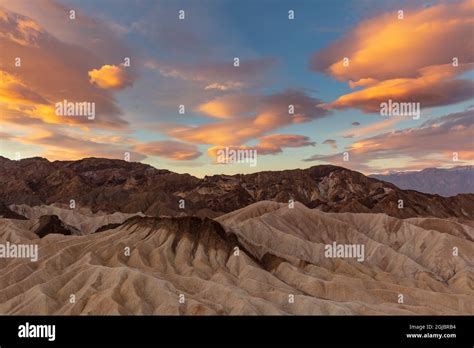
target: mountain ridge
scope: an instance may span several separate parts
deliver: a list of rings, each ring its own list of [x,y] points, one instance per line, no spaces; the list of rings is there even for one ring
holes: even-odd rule
[[[41,158],[32,158],[16,161],[2,158],[0,170],[0,197],[6,205],[26,204],[31,206],[56,204],[69,206],[72,199],[78,207],[87,207],[94,211],[132,213],[140,212],[152,216],[184,216],[191,215],[213,218],[263,200],[287,203],[298,201],[309,207],[328,212],[383,213],[402,218],[429,216],[444,218],[452,217],[473,220],[474,194],[463,194],[453,197],[444,197],[407,190],[402,190],[390,183],[366,176],[358,172],[331,165],[321,165],[308,168],[277,171],[265,171],[249,174],[221,175],[207,176],[201,179],[188,174],[178,174],[165,169],[157,169],[147,164],[100,158],[88,158],[76,161],[51,161]]]
[[[428,168],[418,171],[395,172],[387,174],[378,174],[368,175],[370,177],[389,182],[404,190],[413,189],[423,193],[436,194],[446,197],[454,196],[458,194],[474,193],[474,166],[459,166],[450,168]]]

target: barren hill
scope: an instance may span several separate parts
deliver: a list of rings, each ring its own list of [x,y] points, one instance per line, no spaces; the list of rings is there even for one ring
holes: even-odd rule
[[[297,203],[290,209],[287,204],[263,201],[219,217],[218,221],[195,217],[164,218],[134,216],[96,233],[76,235],[49,234],[41,238],[33,232],[37,217],[28,220],[0,219],[0,242],[10,241],[39,244],[39,262],[20,259],[0,259],[0,313],[7,314],[474,314],[473,264],[474,256],[474,228],[457,223],[454,229],[447,226],[453,222],[432,218],[400,219],[381,214],[326,213]],[[326,258],[324,247],[332,242],[365,245],[365,256],[363,262],[352,258]],[[70,214],[58,214],[68,223],[73,220]],[[452,247],[460,248],[458,257],[452,254]],[[438,220],[442,223],[438,229],[430,228]],[[69,301],[72,293],[76,300],[74,304]]]

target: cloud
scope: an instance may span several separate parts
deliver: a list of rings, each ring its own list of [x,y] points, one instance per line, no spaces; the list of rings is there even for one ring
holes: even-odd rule
[[[309,146],[314,146],[317,144],[311,141],[308,137],[299,135],[285,134],[275,134],[271,135],[265,136],[259,138],[259,143],[254,146],[248,146],[244,145],[238,146],[230,146],[229,149],[238,150],[256,150],[258,155],[274,155],[283,152],[283,148],[295,148]],[[217,152],[225,148],[222,146],[213,146],[208,149],[208,155],[211,157],[217,157]]]
[[[204,90],[218,90],[223,91],[244,89],[256,84],[276,63],[276,59],[269,57],[249,59],[240,59],[240,67],[235,67],[232,60],[225,62],[164,62],[153,60],[148,61],[144,64],[147,68],[158,71],[164,77],[202,83]]]
[[[336,140],[331,139],[327,139],[323,141],[323,144],[330,145],[333,149],[337,149],[337,144]]]
[[[156,156],[163,157],[169,159],[182,161],[187,160],[193,160],[199,157],[202,153],[198,150],[197,146],[180,142],[174,141],[156,141],[148,143],[139,144],[134,147],[135,151],[146,154],[152,156]]]
[[[89,17],[76,6],[65,6],[56,1],[48,0],[37,0],[33,1],[17,0],[2,0],[1,5],[5,8],[5,12],[11,12],[23,16],[21,22],[27,21],[19,26],[29,33],[31,38],[36,38],[34,32],[42,33],[46,33],[67,45],[71,45],[80,47],[88,51],[90,56],[101,63],[95,66],[100,66],[108,62],[131,56],[128,47],[125,45],[122,37],[116,34],[116,28],[118,24],[114,23],[109,20],[99,19],[93,17]],[[76,10],[76,17],[73,21],[69,19],[69,10]],[[34,40],[29,40],[28,46],[34,45]],[[26,39],[22,35],[21,40]],[[36,23],[31,26],[31,22]]]
[[[261,142],[255,147],[259,150],[259,154],[274,154],[282,152],[282,148],[294,148],[310,146],[315,146],[317,143],[310,141],[309,137],[305,136],[288,134],[274,134],[258,138]]]
[[[89,83],[87,72],[97,65],[96,52],[91,52],[77,45],[70,45],[59,40],[41,28],[37,22],[34,23],[28,18],[3,9],[0,18],[0,45],[2,49],[2,59],[0,63],[0,86],[2,102],[0,106],[2,121],[18,125],[48,123],[62,125],[93,126],[97,128],[118,129],[125,129],[129,124],[120,117],[122,113],[111,93],[106,90],[99,90]],[[55,114],[55,104],[64,100],[79,102],[95,102],[96,116],[93,122],[84,117],[60,117]],[[17,57],[21,59],[21,65],[17,68],[14,63]],[[74,26],[79,29],[77,22]]]
[[[41,155],[51,160],[75,160],[87,157],[101,157],[119,159],[124,159],[127,152],[130,153],[131,161],[140,161],[148,157],[140,153],[132,150],[127,142],[113,136],[107,137],[107,136],[91,138],[86,135],[63,131],[58,128],[48,129],[37,126],[34,131],[20,136],[10,136],[8,140],[24,144],[39,146],[39,151],[42,151]]]
[[[327,116],[328,112],[318,106],[321,101],[296,90],[287,90],[287,91],[270,95],[253,95],[245,94],[227,95],[210,101],[199,106],[198,110],[212,117],[219,119],[219,121],[198,126],[174,125],[165,125],[160,128],[170,136],[185,142],[200,144],[209,144],[219,146],[236,146],[245,144],[249,140],[261,137],[274,130],[284,126],[306,122]],[[289,113],[289,105],[294,105],[294,114]]]
[[[379,122],[377,122],[355,129],[351,129],[347,131],[342,132],[341,135],[345,138],[349,138],[366,136],[373,133],[379,132],[388,128],[392,127],[403,120],[402,118],[398,117],[390,117],[392,118],[387,118]]]
[[[0,71],[0,101],[3,103],[14,103],[18,104],[31,105],[40,104],[47,105],[48,101],[35,92],[28,88],[28,86],[15,76],[4,71]]]
[[[459,67],[454,67],[450,64],[426,67],[418,71],[419,75],[413,78],[400,78],[374,82],[363,89],[342,96],[327,105],[329,109],[358,108],[367,112],[380,112],[380,104],[390,99],[395,101],[406,102],[415,102],[420,103],[421,108],[446,105],[470,99],[474,88],[474,81],[470,80],[456,79],[456,75],[474,68],[474,63],[469,63]]]
[[[95,85],[100,88],[105,89],[122,89],[133,84],[132,80],[125,70],[124,66],[108,65],[104,65],[99,69],[94,69],[88,72],[90,79],[90,83]]]
[[[360,123],[356,121],[354,122],[352,122],[352,126],[360,126]]]
[[[460,79],[460,75],[474,68],[474,46],[465,39],[472,36],[474,22],[474,3],[468,0],[441,4],[408,12],[403,20],[399,20],[396,13],[388,13],[360,23],[355,29],[340,40],[312,56],[311,66],[314,70],[324,72],[342,81],[348,81],[351,88],[361,88],[343,96],[325,106],[329,108],[357,108],[369,112],[379,111],[381,102],[391,100],[420,102],[422,107],[445,105],[467,100],[472,97],[473,81]],[[344,57],[349,58],[349,67],[343,64]],[[453,66],[453,57],[457,58],[458,66]]]
[[[95,134],[85,134],[72,131],[67,132],[57,127],[53,127],[36,126],[33,131],[18,136],[5,133],[0,133],[0,139],[25,144],[39,146],[41,151],[43,151],[41,155],[53,160],[71,160],[80,159],[86,157],[101,157],[117,159],[124,159],[127,152],[130,156],[132,161],[140,161],[150,156],[157,156],[179,161],[196,159],[201,155],[196,146],[174,141],[158,141],[146,143],[140,143],[137,139],[110,134],[93,135]]]
[[[349,161],[343,161],[343,152],[331,156],[315,155],[308,158],[303,161],[322,161],[370,172],[385,170],[395,163],[401,163],[403,169],[414,169],[421,168],[425,165],[436,166],[440,167],[453,164],[453,152],[458,154],[460,163],[474,162],[474,144],[473,140],[474,128],[474,110],[467,110],[463,112],[450,114],[436,119],[432,119],[426,122],[418,128],[409,128],[383,133],[354,142],[345,151],[351,156]]]
[[[12,26],[12,30],[8,31],[1,31],[0,36],[6,39],[14,42],[20,45],[25,46],[30,46],[37,47],[35,40],[40,36],[43,31],[41,27],[33,20],[26,18],[18,18],[16,24],[17,25]],[[0,19],[5,22],[12,20],[8,13],[0,8]]]
[[[263,96],[247,94],[229,94],[222,97],[219,97],[207,102],[201,104],[197,107],[197,111],[211,117],[223,119],[235,119],[247,114],[247,115],[256,110],[258,106],[262,102],[261,97]]]
[[[223,91],[236,90],[240,90],[246,87],[247,87],[247,85],[241,82],[234,82],[230,81],[232,82],[216,83],[212,83],[206,86],[204,90],[214,90],[212,89]]]
[[[317,71],[323,70],[339,79],[357,81],[368,78],[383,79],[390,79],[400,77],[414,77],[419,69],[433,65],[442,65],[452,61],[452,57],[458,57],[460,63],[467,62],[473,62],[474,56],[471,45],[466,45],[465,38],[469,37],[472,31],[474,4],[470,1],[458,1],[449,3],[443,3],[407,13],[403,20],[399,20],[396,12],[387,13],[362,22],[350,33],[326,49],[313,55],[312,66]],[[348,69],[343,64],[343,57],[350,57],[350,62]]]
[[[10,135],[6,140],[14,146],[27,145],[40,155],[53,160],[71,160],[94,156],[123,159],[125,152],[130,152],[133,160],[143,160],[146,156],[129,150],[129,143],[118,141],[117,135],[97,135],[90,131],[91,127],[104,130],[125,130],[129,124],[121,118],[122,113],[110,91],[97,89],[89,83],[87,72],[102,64],[102,59],[120,57],[127,55],[127,50],[110,32],[101,26],[100,21],[95,21],[81,13],[75,22],[69,22],[66,15],[69,9],[50,1],[40,0],[34,2],[4,0],[0,12],[0,47],[2,47],[2,58],[0,62],[0,120],[10,130],[15,130],[15,135]],[[67,117],[55,115],[55,104],[65,100],[76,102],[95,102],[96,116],[92,122],[85,117]],[[15,66],[16,58],[21,58],[21,66]]]
[[[421,128],[435,126],[433,127],[437,127],[449,125],[451,127],[456,127],[460,126],[465,127],[470,127],[474,125],[474,117],[472,117],[474,114],[474,108],[470,107],[463,112],[458,112],[449,114],[441,117],[435,118],[430,119],[424,122],[421,126]]]

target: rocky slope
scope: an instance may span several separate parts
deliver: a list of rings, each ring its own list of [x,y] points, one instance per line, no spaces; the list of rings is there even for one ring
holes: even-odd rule
[[[15,219],[25,220],[26,218],[20,214],[18,214],[12,210],[2,202],[0,202],[0,218],[4,218]]]
[[[396,314],[474,314],[473,262],[474,258],[474,229],[470,226],[443,219],[431,218],[400,219],[383,214],[326,213],[297,203],[291,209],[288,204],[263,201],[219,217],[216,221],[206,218],[190,217],[166,218],[134,216],[106,225],[101,232],[83,231],[78,235],[49,234],[41,238],[33,232],[42,208],[32,208],[30,220],[0,219],[0,242],[30,243],[40,245],[38,262],[22,259],[0,259],[0,313],[5,314]],[[327,258],[324,247],[334,242],[363,245],[365,249],[363,261],[347,257]],[[55,208],[66,224],[73,223],[75,211],[62,213]],[[453,254],[453,247],[458,248],[458,254]]]
[[[386,175],[372,175],[371,177],[391,183],[402,189],[407,189],[444,196],[454,196],[461,193],[474,193],[474,166],[460,166],[448,169],[429,168],[414,172],[399,172]]]
[[[68,206],[73,199],[77,208],[89,207],[93,211],[132,213],[140,212],[154,216],[185,216],[192,215],[212,218],[233,211],[262,200],[271,200],[279,202],[298,201],[309,207],[328,212],[385,213],[395,217],[406,218],[422,216],[445,218],[451,217],[470,220],[474,218],[474,194],[466,194],[447,198],[398,188],[392,184],[367,177],[357,172],[334,166],[317,166],[305,169],[266,172],[244,175],[216,175],[199,179],[187,174],[179,174],[164,170],[159,170],[145,164],[105,159],[90,158],[77,161],[59,161],[51,162],[41,158],[35,158],[13,161],[0,157],[0,199],[6,204],[25,204],[31,206],[58,204]],[[399,200],[403,200],[403,208],[399,209]]]
[[[78,234],[78,231],[73,228],[73,227],[68,225],[64,223],[59,219],[57,215],[44,215],[39,218],[37,223],[34,229],[34,233],[38,235],[41,239],[42,238],[50,234],[56,234],[69,235]]]

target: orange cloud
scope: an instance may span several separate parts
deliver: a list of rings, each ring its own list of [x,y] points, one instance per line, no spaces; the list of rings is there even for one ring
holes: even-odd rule
[[[9,135],[7,140],[16,143],[33,145],[38,148],[40,155],[46,157],[51,160],[75,160],[87,157],[101,157],[119,159],[125,159],[125,154],[128,153],[133,161],[139,161],[148,157],[131,149],[127,141],[121,142],[113,137],[96,137],[92,139],[86,135],[79,134],[71,131],[67,132],[61,130],[56,126],[47,128],[43,126],[36,126],[33,130],[28,133],[17,136]]]
[[[49,103],[38,94],[28,88],[26,84],[17,77],[4,71],[0,71],[0,102],[6,104],[14,104],[34,106],[36,104],[41,104],[46,105]]]
[[[77,45],[68,45],[52,36],[49,32],[43,29],[38,22],[24,16],[3,9],[0,18],[0,47],[2,47],[2,58],[0,62],[0,110],[2,122],[18,125],[39,124],[44,123],[62,125],[76,125],[80,127],[94,126],[100,128],[124,129],[128,123],[120,117],[121,112],[109,90],[98,90],[89,83],[87,72],[96,64],[96,55]],[[65,100],[76,102],[84,102],[95,103],[97,115],[93,122],[84,117],[61,117],[55,114],[55,104]],[[15,65],[17,57],[21,59],[19,67]],[[73,83],[63,83],[66,81],[73,81]]]
[[[403,120],[402,118],[393,117],[391,118],[387,118],[382,121],[374,123],[355,129],[351,129],[348,131],[346,131],[341,134],[344,138],[348,138],[366,136],[373,133],[379,132],[388,128],[392,127]]]
[[[292,148],[309,146],[313,146],[317,143],[311,141],[308,137],[299,135],[285,134],[274,134],[259,138],[259,144],[252,146],[240,145],[242,146],[231,146],[228,148],[235,150],[256,150],[258,155],[273,155],[282,152],[284,148]],[[208,149],[208,155],[211,157],[217,157],[218,151],[225,148],[222,146],[213,146]]]
[[[230,94],[222,97],[219,97],[198,106],[197,111],[201,112],[212,117],[226,119],[237,118],[244,114],[250,113],[252,110],[256,110],[259,102],[259,96],[246,94]]]
[[[340,97],[333,102],[327,105],[327,107],[337,109],[351,107],[359,108],[368,112],[379,112],[381,103],[385,102],[389,99],[402,102],[419,102],[422,108],[449,104],[469,99],[472,95],[474,84],[473,80],[460,80],[454,79],[456,75],[474,68],[474,63],[469,63],[459,67],[454,67],[450,64],[436,66],[432,66],[421,69],[418,76],[414,78],[400,78],[374,82],[368,87],[361,90]]]
[[[122,89],[128,86],[132,86],[132,81],[125,70],[122,66],[110,65],[104,65],[99,69],[94,69],[88,72],[90,78],[90,82],[100,88],[105,89]]]
[[[201,126],[184,126],[180,125],[174,126],[169,126],[168,129],[164,129],[168,135],[181,140],[184,141],[196,144],[203,144],[228,145],[241,144],[263,133],[263,130],[253,126],[253,119],[249,117],[246,119],[232,120],[228,122],[223,122],[210,124],[206,124]]]
[[[352,88],[359,87],[363,89],[347,94],[326,106],[330,108],[343,108],[354,107],[370,112],[379,111],[380,102],[388,99],[419,102],[424,106],[445,105],[469,99],[472,95],[474,84],[471,80],[460,80],[455,77],[474,68],[474,46],[466,42],[466,38],[471,37],[474,24],[474,1],[468,0],[441,4],[405,13],[404,19],[398,19],[397,13],[389,13],[360,23],[353,31],[331,46],[315,54],[311,63],[314,70],[322,71],[342,81],[348,81]],[[349,58],[349,65],[344,65],[344,57]]]
[[[160,128],[170,136],[186,142],[198,144],[209,144],[217,146],[239,146],[254,138],[259,138],[276,129],[284,126],[306,122],[329,115],[327,111],[318,106],[322,101],[308,96],[303,92],[295,90],[288,90],[284,92],[266,96],[258,95],[247,95],[241,94],[229,95],[212,100],[199,106],[198,110],[212,117],[219,118],[219,122],[196,126],[168,125]],[[289,105],[294,106],[294,114],[289,113]]]
[[[193,160],[197,158],[202,154],[197,147],[193,145],[175,141],[155,141],[150,143],[139,144],[134,147],[135,151],[146,154],[152,156],[157,156],[180,161],[189,160]]]
[[[454,113],[425,122],[418,128],[410,128],[387,132],[355,142],[345,150],[349,155],[349,161],[344,161],[344,152],[329,156],[319,155],[312,156],[304,161],[317,161],[326,162],[368,172],[379,172],[389,169],[398,162],[397,168],[409,170],[432,166],[438,167],[449,166],[462,163],[467,164],[474,164],[474,109],[469,109],[463,112]],[[453,162],[453,152],[458,154],[459,162]]]
[[[88,120],[74,117],[64,117],[56,115],[54,106],[48,101],[40,95],[32,90],[22,81],[17,77],[4,71],[0,71],[0,108],[1,114],[0,118],[3,122],[23,125],[47,123],[50,124],[84,124]]]

